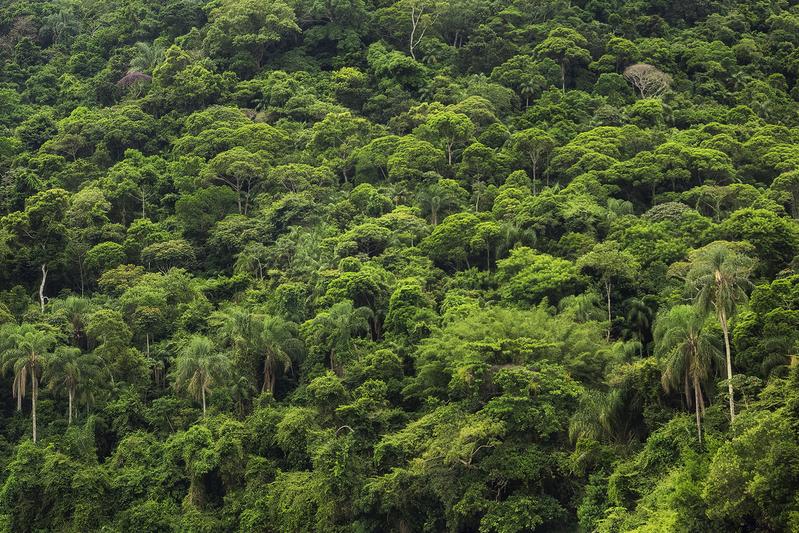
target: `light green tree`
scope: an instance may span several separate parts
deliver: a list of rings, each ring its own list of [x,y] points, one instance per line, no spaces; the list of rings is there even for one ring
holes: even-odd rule
[[[211,394],[212,390],[218,386],[222,386],[229,376],[231,367],[229,358],[216,350],[212,341],[206,337],[200,336],[193,336],[188,341],[179,354],[173,376],[175,380],[175,388],[179,390],[184,389],[189,393],[194,400],[202,401],[203,416],[206,417],[206,397]]]
[[[731,421],[735,421],[735,409],[732,378],[732,362],[729,329],[729,320],[736,312],[738,305],[746,301],[747,297],[746,289],[752,285],[749,279],[754,263],[752,259],[735,251],[723,242],[714,242],[695,252],[691,260],[691,267],[687,276],[688,289],[693,291],[696,305],[702,311],[715,314],[722,328],[724,338],[729,407]]]
[[[721,352],[715,344],[714,339],[704,326],[705,316],[693,306],[679,304],[657,318],[655,326],[655,354],[664,361],[661,382],[666,391],[683,389],[687,406],[694,406],[698,440],[702,445],[702,430],[701,419],[704,414],[705,402],[702,387],[714,373],[716,368],[722,361]]]
[[[26,393],[26,381],[29,376],[31,387],[31,405],[32,437],[34,444],[37,440],[37,405],[39,390],[39,385],[42,374],[51,356],[51,350],[56,341],[55,335],[48,331],[40,329],[33,325],[27,323],[22,325],[6,324],[0,331],[0,354],[4,373],[9,371],[13,372],[12,392],[17,401],[17,410],[21,410],[22,400]]]

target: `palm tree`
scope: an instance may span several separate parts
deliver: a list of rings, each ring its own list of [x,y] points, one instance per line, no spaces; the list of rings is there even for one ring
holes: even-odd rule
[[[140,42],[135,43],[136,55],[130,60],[130,71],[144,73],[151,73],[162,61],[164,57],[164,46],[156,40],[152,43]]]
[[[695,302],[698,308],[705,313],[714,312],[722,328],[725,347],[727,381],[731,422],[735,420],[735,409],[733,391],[731,353],[729,335],[729,320],[734,314],[739,303],[745,302],[747,298],[746,290],[751,284],[748,279],[754,263],[750,258],[731,249],[724,242],[715,242],[695,252],[687,278],[688,286],[696,291]]]
[[[66,317],[72,328],[72,341],[76,347],[85,347],[85,330],[87,317],[93,309],[91,302],[89,299],[78,296],[70,296],[64,299],[60,299],[53,301],[52,309],[55,312],[61,311]]]
[[[2,355],[2,368],[4,373],[12,369],[14,376],[12,387],[12,392],[17,401],[17,410],[21,410],[21,403],[26,391],[26,380],[30,375],[31,391],[31,404],[32,434],[33,442],[37,442],[37,404],[39,388],[39,381],[43,370],[50,356],[50,350],[56,341],[54,334],[38,329],[30,324],[17,325],[11,324],[0,329],[0,355]]]
[[[79,32],[80,28],[80,23],[76,14],[72,10],[62,9],[44,17],[39,33],[50,36],[52,44],[60,44],[70,36]]]
[[[259,372],[258,367],[262,365],[263,380],[261,390],[273,393],[278,374],[289,370],[293,364],[293,358],[301,357],[303,346],[297,335],[297,324],[279,317],[255,312],[237,306],[233,306],[214,315],[212,323],[217,326],[221,338],[237,356],[237,364],[244,367],[247,374],[251,376]]]
[[[722,360],[721,353],[710,334],[703,328],[705,317],[694,306],[678,305],[669,310],[666,314],[659,316],[655,328],[655,353],[664,363],[661,381],[664,390],[669,391],[683,387],[686,402],[689,407],[694,404],[698,438],[701,446],[702,440],[701,418],[704,414],[704,397],[701,386],[706,383]]]
[[[579,407],[569,421],[569,438],[574,443],[582,437],[621,446],[628,444],[636,435],[635,417],[630,414],[637,406],[633,390],[622,383],[619,388],[614,388],[606,392],[588,389],[581,399]]]
[[[215,386],[223,383],[228,377],[230,373],[230,362],[227,356],[216,351],[212,341],[206,337],[197,335],[190,338],[178,356],[174,373],[175,387],[179,390],[185,388],[194,400],[201,400],[204,418],[206,414],[206,396],[211,394],[212,390]]]
[[[231,385],[231,389],[230,390],[232,399],[236,402],[239,418],[243,418],[244,416],[246,406],[256,393],[256,389],[252,382],[244,376],[241,376],[238,381]]]
[[[277,377],[280,372],[287,372],[292,368],[293,362],[292,357],[299,357],[303,349],[302,343],[297,337],[297,325],[278,316],[265,315],[257,324],[255,336],[253,342],[256,350],[263,358],[263,377],[262,392],[267,390],[273,395]]]
[[[94,378],[99,377],[101,365],[100,357],[90,354],[82,354],[79,348],[71,347],[59,347],[55,352],[45,371],[45,377],[48,382],[48,389],[52,391],[66,390],[68,398],[68,424],[72,424],[73,412],[77,415],[77,409],[75,405],[79,392],[83,392],[84,398],[89,399],[92,395],[87,391],[92,387]]]
[[[316,334],[324,339],[321,343],[328,347],[330,368],[335,374],[340,374],[340,365],[337,359],[340,354],[345,353],[350,349],[352,336],[359,333],[369,332],[369,318],[374,314],[369,308],[365,307],[356,308],[350,300],[344,300],[333,305],[329,309],[318,314],[314,321],[317,325]]]
[[[651,327],[652,317],[652,310],[643,299],[631,298],[625,303],[627,303],[628,310],[625,317],[630,331],[641,343],[641,355],[643,355],[643,349],[646,344],[646,340]]]

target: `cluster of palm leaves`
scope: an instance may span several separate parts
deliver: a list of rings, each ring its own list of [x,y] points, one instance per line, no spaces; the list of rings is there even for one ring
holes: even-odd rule
[[[693,294],[693,305],[677,305],[659,316],[655,325],[656,354],[663,360],[662,385],[667,390],[683,388],[687,405],[694,407],[698,437],[702,441],[701,419],[705,409],[705,394],[710,382],[722,364],[725,368],[730,420],[735,421],[735,403],[733,387],[733,371],[728,320],[735,314],[737,307],[748,298],[746,290],[750,285],[749,278],[753,265],[753,261],[724,243],[716,242],[696,251],[691,258],[691,267],[686,277],[686,286]],[[723,333],[724,354],[722,359],[718,338],[714,337],[707,326],[711,316],[720,325]]]
[[[0,326],[0,359],[4,373],[13,373],[12,392],[17,402],[17,410],[22,411],[23,401],[30,391],[32,431],[33,442],[37,441],[37,404],[40,386],[43,381],[47,383],[47,388],[56,393],[65,393],[68,399],[68,418],[70,425],[77,410],[77,402],[81,401],[89,406],[93,401],[93,385],[101,376],[103,366],[99,358],[91,354],[83,354],[79,348],[68,346],[60,346],[54,350],[58,337],[47,329],[30,324],[17,325],[12,323]]]

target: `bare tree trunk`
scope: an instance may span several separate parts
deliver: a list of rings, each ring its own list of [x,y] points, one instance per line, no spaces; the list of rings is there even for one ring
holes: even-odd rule
[[[607,332],[606,339],[609,343],[610,338],[612,325],[611,302],[611,286],[610,282],[605,283],[607,303],[608,322],[609,320]]]
[[[48,273],[47,268],[45,262],[41,266],[42,278],[39,290],[39,295],[41,310],[42,313],[44,313],[45,307],[45,301],[44,290],[46,282],[47,275]]]
[[[74,393],[71,387],[68,392],[69,401],[68,410],[69,408],[68,421],[68,425],[71,425],[72,421],[73,409],[73,399]]]
[[[696,376],[694,376],[693,383],[694,392],[695,408],[695,414],[697,429],[698,439],[700,447],[702,446],[702,434],[701,427],[700,408],[701,410],[700,404],[702,400],[700,396],[700,385]]]
[[[38,384],[35,375],[35,370],[31,373],[32,393],[32,434],[34,445],[37,441],[37,406]]]
[[[420,20],[423,13],[423,9],[417,14],[415,6],[411,6],[411,31],[409,41],[409,51],[411,55],[414,60],[416,59],[415,51],[415,47],[417,43],[415,36],[417,26]]]
[[[727,383],[729,398],[729,407],[731,420],[731,424],[735,419],[735,415],[734,394],[732,380],[732,373],[731,352],[727,319],[726,312],[721,308],[719,316],[724,336],[726,361]]]
[[[201,387],[202,404],[203,412],[203,416],[205,419],[206,415],[206,401],[205,388]]]
[[[335,366],[336,368],[335,361],[335,348],[332,348],[330,354],[330,368],[335,374]]]

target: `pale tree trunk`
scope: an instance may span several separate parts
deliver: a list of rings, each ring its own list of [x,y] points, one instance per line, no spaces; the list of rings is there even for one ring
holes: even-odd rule
[[[37,405],[38,385],[34,370],[31,376],[32,390],[32,394],[31,398],[32,402],[32,434],[34,445],[37,441]]]
[[[269,390],[270,394],[274,394],[274,388],[276,380],[276,376],[269,363],[269,357],[267,357],[264,362],[264,381],[262,387],[262,392]]]
[[[72,421],[73,413],[73,402],[74,392],[72,388],[70,388],[68,392],[68,399],[69,404],[68,407],[69,411],[68,418],[68,425],[71,425]]]
[[[606,296],[607,306],[608,320],[609,322],[606,337],[606,339],[609,343],[611,332],[612,324],[611,301],[611,286],[610,282],[605,282]]]
[[[732,375],[731,351],[729,337],[729,333],[726,313],[722,308],[719,313],[719,317],[723,331],[725,347],[727,379],[727,383],[729,398],[729,407],[731,420],[731,424],[735,419],[735,415],[734,394],[732,380],[733,373]]]
[[[44,290],[48,271],[47,270],[46,264],[43,263],[41,266],[42,278],[40,285],[39,291],[39,295],[41,310],[42,313],[44,313],[45,307],[45,301]]]
[[[206,415],[206,401],[205,388],[201,387],[202,404],[203,412],[203,416],[205,419]]]
[[[695,405],[695,414],[697,429],[698,439],[700,447],[702,446],[702,435],[701,424],[700,411],[701,409],[700,404],[703,404],[703,401],[701,397],[700,386],[698,380],[695,375],[693,382]]]

